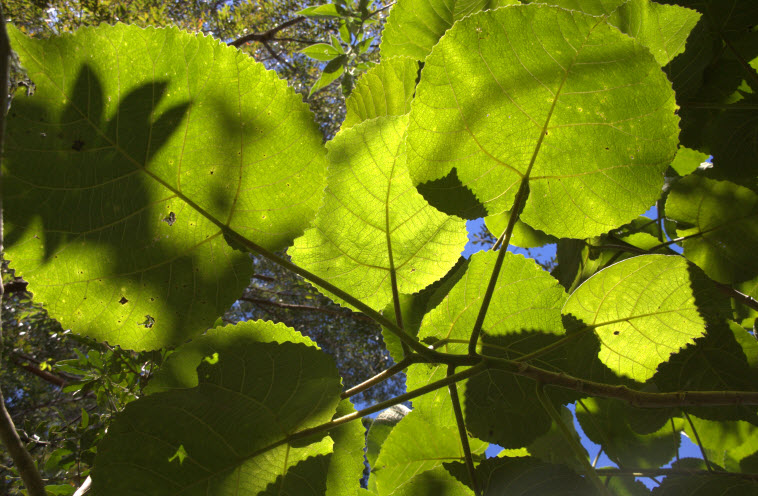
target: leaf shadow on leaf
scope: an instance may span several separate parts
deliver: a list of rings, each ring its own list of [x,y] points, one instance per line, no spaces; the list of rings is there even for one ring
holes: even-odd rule
[[[327,485],[326,477],[329,466],[329,461],[333,456],[333,454],[312,456],[300,461],[295,465],[291,467],[282,475],[277,476],[276,480],[270,483],[264,491],[258,493],[259,496],[278,496],[283,494],[302,495],[311,495],[316,496],[326,494]]]
[[[217,264],[218,273],[208,280],[198,267],[203,263],[201,257],[193,252],[210,240],[192,239],[192,246],[182,251],[172,247],[173,243],[188,245],[186,232],[174,224],[196,225],[199,215],[191,210],[166,185],[176,189],[176,172],[166,174],[166,164],[156,159],[173,135],[180,130],[193,102],[185,101],[156,112],[167,93],[168,82],[156,81],[141,85],[121,98],[116,111],[104,94],[103,85],[91,67],[84,63],[60,115],[55,115],[45,107],[50,103],[32,98],[16,98],[12,115],[19,123],[8,133],[11,147],[18,150],[29,149],[48,152],[48,159],[29,164],[18,160],[5,161],[6,216],[8,229],[5,243],[11,249],[17,246],[41,265],[61,266],[56,276],[67,285],[80,285],[85,303],[120,310],[113,326],[128,334],[159,333],[164,343],[179,344],[187,339],[186,326],[194,327],[191,307],[218,306],[216,280],[235,281],[240,262]],[[214,292],[206,291],[189,304],[180,294],[183,290],[214,285]],[[162,300],[166,301],[162,318],[134,310],[140,302],[153,308]],[[102,282],[109,279],[125,281],[120,291],[102,291]],[[98,272],[85,273],[89,257],[96,257],[88,269]],[[79,264],[83,267],[75,273],[70,266]],[[98,330],[94,333],[110,333],[112,329]]]
[[[457,216],[465,219],[472,220],[487,216],[488,214],[484,206],[479,201],[470,189],[463,185],[458,177],[455,166],[447,175],[441,178],[426,182],[418,185],[417,189],[427,202],[438,210],[448,214]]]

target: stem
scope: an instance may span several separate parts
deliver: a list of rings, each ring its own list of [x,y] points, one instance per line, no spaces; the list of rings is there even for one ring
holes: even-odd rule
[[[316,275],[269,251],[253,242],[216,220],[218,226],[222,228],[225,234],[234,241],[240,244],[250,251],[262,256],[286,269],[299,275],[343,300],[353,306],[397,336],[404,343],[421,355],[434,359],[439,359],[444,355],[428,348],[406,333],[396,324],[358,299]]]
[[[602,447],[601,446],[595,457],[592,463],[592,467],[595,468],[600,456],[601,456],[602,452],[603,454],[604,448]]]
[[[360,393],[372,387],[385,381],[417,361],[413,358],[419,355],[409,355],[401,361],[396,364],[363,382],[349,389],[341,394],[341,398],[345,399]]]
[[[458,431],[464,454],[466,466],[471,480],[472,488],[476,496],[480,496],[481,494],[478,482],[468,439],[468,436],[457,390],[457,385],[453,383],[448,386],[452,401],[453,409],[455,414]],[[455,366],[449,366],[447,372],[448,377],[455,375]]]
[[[725,476],[738,477],[750,480],[758,481],[758,474],[748,473],[724,472],[710,472],[706,470],[696,470],[663,468],[628,468],[624,469],[610,468],[600,468],[595,471],[602,476],[625,476],[641,477],[672,476],[676,475],[685,476]]]
[[[713,472],[713,468],[708,458],[702,443],[695,427],[689,415],[686,411],[682,411],[691,428],[693,432],[696,441],[704,460],[708,472]]]
[[[486,362],[482,362],[472,367],[404,394],[369,407],[338,418],[326,423],[294,433],[287,438],[275,444],[262,449],[260,452],[264,452],[282,444],[292,441],[309,437],[317,433],[324,432],[351,421],[380,411],[403,402],[411,400],[426,393],[431,392],[459,381],[469,378],[482,372],[486,369]]]
[[[5,405],[5,400],[0,389],[0,439],[14,463],[23,481],[28,496],[46,496],[45,485],[34,461],[19,436],[12,419]],[[5,117],[8,107],[8,88],[10,53],[10,44],[5,27],[4,14],[0,6],[0,156],[3,149],[5,125]],[[2,218],[2,199],[0,196],[0,253],[3,249]],[[2,317],[0,313],[0,357],[2,353],[3,342],[2,329]],[[4,289],[0,275],[0,302],[2,299]]]
[[[471,356],[477,356],[476,348],[487,311],[496,286],[499,275],[510,241],[515,224],[519,217],[519,213],[522,208],[527,195],[528,175],[521,179],[520,186],[515,198],[508,224],[505,231],[500,237],[503,241],[498,254],[488,286],[482,300],[482,303],[470,337],[468,351]]]
[[[583,448],[566,425],[558,412],[546,396],[544,392],[544,387],[541,382],[537,382],[536,387],[536,395],[545,410],[557,426],[576,457],[585,469],[585,474],[596,487],[599,494],[610,496],[610,494],[587,457]]]
[[[681,434],[678,433],[675,427],[674,421],[673,418],[669,418],[672,429],[672,434],[676,447],[676,461],[679,462],[680,460],[680,442]]]

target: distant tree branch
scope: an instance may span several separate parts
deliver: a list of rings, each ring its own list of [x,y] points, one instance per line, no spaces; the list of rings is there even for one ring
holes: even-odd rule
[[[39,362],[23,354],[15,352],[12,352],[9,357],[12,362],[19,367],[39,377],[49,383],[61,388],[65,385],[67,379],[39,368]],[[36,363],[35,365],[29,364],[30,361]]]
[[[300,16],[283,23],[262,33],[253,33],[245,35],[228,43],[229,46],[239,47],[250,42],[258,42],[266,44],[267,43],[274,40],[275,35],[282,30],[297,24],[307,19],[305,16]]]
[[[373,322],[372,319],[362,314],[353,312],[348,313],[343,311],[321,307],[306,305],[294,304],[279,302],[248,296],[241,296],[240,300],[260,305],[277,307],[279,308],[317,312],[333,315],[348,317],[369,322]]]

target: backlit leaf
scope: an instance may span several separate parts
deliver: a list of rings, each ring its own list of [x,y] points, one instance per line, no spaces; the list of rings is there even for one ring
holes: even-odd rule
[[[222,234],[231,229],[268,249],[281,250],[303,231],[316,212],[324,182],[325,162],[320,133],[300,96],[250,57],[209,37],[195,36],[173,28],[161,29],[103,25],[48,39],[31,39],[11,30],[12,44],[37,88],[33,97],[17,96],[8,120],[3,189],[7,256],[34,295],[65,328],[132,349],[151,349],[178,344],[210,326],[248,285],[252,269],[248,256],[229,247]]]
[[[403,138],[408,116],[388,116],[366,121],[340,133],[329,145],[329,177],[323,205],[318,214],[314,226],[296,241],[290,253],[294,262],[353,295],[375,309],[382,309],[392,298],[391,278],[394,271],[399,292],[410,294],[420,290],[444,276],[456,262],[467,240],[465,221],[444,215],[428,205],[411,184],[406,168]]]
[[[455,167],[462,183],[471,189],[492,215],[510,209],[522,178],[529,174],[530,195],[521,218],[532,227],[556,236],[583,238],[600,234],[627,222],[648,209],[660,195],[664,172],[675,155],[679,132],[674,95],[664,73],[645,47],[597,18],[572,11],[537,4],[524,6],[511,6],[466,17],[449,30],[427,59],[412,107],[408,136],[408,162],[415,184],[442,177]]]
[[[603,270],[588,279],[570,296],[563,309],[563,314],[573,316],[595,332],[601,343],[600,360],[616,373],[643,382],[653,376],[658,366],[669,359],[671,355],[704,334],[706,325],[698,310],[697,300],[700,286],[696,284],[697,275],[680,256],[646,255],[622,261]]]

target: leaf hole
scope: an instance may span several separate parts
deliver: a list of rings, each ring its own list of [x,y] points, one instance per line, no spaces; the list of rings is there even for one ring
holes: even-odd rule
[[[173,225],[176,221],[176,216],[174,212],[170,212],[168,216],[163,219],[161,220],[166,223],[170,226],[174,226]]]
[[[123,295],[119,301],[119,303],[123,305],[127,303],[128,303],[129,300],[124,296]]]
[[[151,316],[148,314],[149,315],[145,315],[145,320],[141,325],[148,329],[153,327],[155,323],[155,319]]]

